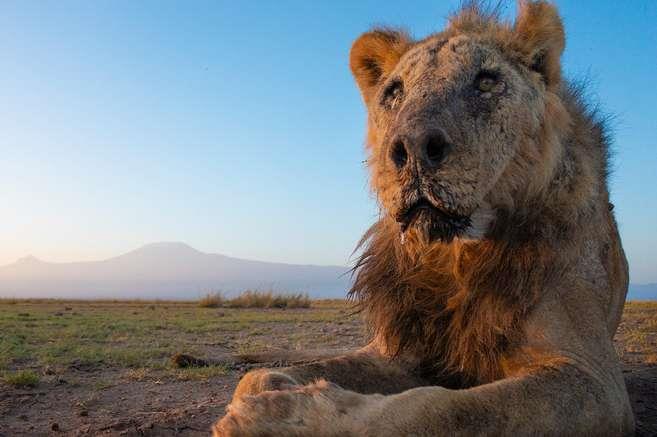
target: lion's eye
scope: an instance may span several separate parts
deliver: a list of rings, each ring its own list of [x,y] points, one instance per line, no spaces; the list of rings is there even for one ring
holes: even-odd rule
[[[381,101],[381,105],[388,109],[394,109],[403,93],[403,83],[399,80],[394,80],[387,85],[382,94]]]
[[[484,93],[491,92],[497,83],[498,81],[497,75],[493,73],[489,72],[482,72],[478,74],[478,75],[475,81],[475,85],[478,90]]]

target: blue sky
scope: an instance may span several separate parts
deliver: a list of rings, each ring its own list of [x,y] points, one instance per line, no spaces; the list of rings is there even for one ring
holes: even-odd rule
[[[184,241],[201,250],[257,259],[298,263],[345,264],[359,236],[377,216],[362,163],[365,115],[359,95],[348,70],[348,52],[352,41],[373,24],[403,25],[419,38],[442,27],[449,12],[458,6],[456,1],[417,1],[412,6],[400,1],[263,2],[65,1],[32,2],[6,0],[0,3],[0,192],[2,219],[0,223],[0,265],[29,254],[51,261],[100,259],[155,241]],[[657,3],[650,0],[589,2],[557,1],[568,31],[563,71],[570,77],[591,79],[591,99],[600,102],[603,110],[614,115],[615,155],[612,193],[634,282],[657,282],[657,25]],[[505,14],[514,15],[515,3],[510,2]]]

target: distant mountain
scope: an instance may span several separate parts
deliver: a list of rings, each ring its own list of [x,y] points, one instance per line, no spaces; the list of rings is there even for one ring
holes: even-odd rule
[[[153,243],[128,253],[102,261],[66,263],[49,263],[30,256],[20,259],[14,263],[0,268],[0,297],[114,298],[173,299],[195,299],[207,293],[220,290],[230,295],[246,289],[259,289],[286,292],[308,292],[313,298],[341,298],[345,296],[351,282],[347,267],[285,264],[248,260],[201,252],[183,243]],[[628,294],[628,300],[657,300],[657,284],[631,284]]]
[[[627,298],[629,300],[657,300],[657,283],[653,283],[651,284],[630,284],[628,293]]]
[[[344,297],[350,285],[348,267],[304,265],[262,262],[229,257],[224,255],[203,253],[183,243],[155,243],[107,260],[91,262],[49,263],[30,257],[23,258],[12,264],[0,268],[0,297],[118,298],[194,299],[209,292],[220,290],[232,294],[248,288],[253,288],[286,292],[307,292],[313,297]]]

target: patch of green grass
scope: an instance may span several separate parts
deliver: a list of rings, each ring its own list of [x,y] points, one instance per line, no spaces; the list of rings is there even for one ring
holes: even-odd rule
[[[325,304],[314,301],[312,311],[290,308],[283,310],[272,308],[201,308],[197,302],[138,302],[27,300],[0,300],[0,372],[49,365],[64,369],[70,366],[107,366],[128,369],[144,368],[162,370],[167,368],[170,357],[182,349],[196,356],[206,356],[209,345],[221,344],[234,351],[236,337],[250,336],[254,341],[275,333],[275,329],[281,324],[292,327],[309,323],[326,323],[346,318],[345,305],[335,301]],[[240,348],[251,349],[258,343],[252,342]]]
[[[189,367],[177,369],[172,372],[177,379],[186,381],[195,380],[202,380],[204,381],[214,377],[226,375],[228,372],[228,368],[223,365],[210,365],[212,366],[200,367]]]
[[[15,387],[25,388],[28,387],[36,387],[39,382],[39,376],[34,372],[30,370],[19,370],[19,371],[7,373],[2,378],[4,382]]]

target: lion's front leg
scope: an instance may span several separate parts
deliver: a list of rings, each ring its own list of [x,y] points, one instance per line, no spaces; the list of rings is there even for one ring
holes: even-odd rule
[[[264,392],[256,396],[240,396],[228,407],[226,415],[213,427],[214,437],[263,436],[352,436],[361,435],[366,429],[367,409],[377,405],[384,395],[364,395],[346,390],[322,380],[313,384],[290,390]]]
[[[276,392],[265,392],[257,396],[248,396],[238,400],[229,407],[228,413],[214,428],[215,436],[304,436],[323,437],[343,435],[389,437],[404,435],[427,436],[516,435],[630,435],[634,432],[632,414],[622,389],[611,379],[599,379],[604,372],[590,372],[564,360],[562,364],[534,369],[522,376],[511,377],[492,383],[465,390],[451,390],[439,387],[420,387],[394,395],[362,395],[322,382],[298,389]]]
[[[529,435],[562,436],[580,435],[587,436],[628,436],[634,433],[633,416],[624,390],[610,373],[602,369],[591,371],[565,359],[559,364],[552,362],[549,366],[526,369],[526,373],[510,377],[491,383],[464,390],[450,390],[434,387],[416,388],[400,394],[385,397],[377,408],[372,409],[366,425],[367,435],[382,437],[404,435],[427,436],[474,436],[500,435],[521,436]]]
[[[402,360],[392,361],[378,352],[375,346],[371,345],[357,351],[340,356],[291,367],[274,369],[260,369],[249,372],[241,380],[234,394],[234,399],[247,395],[253,395],[266,391],[287,389],[297,385],[302,386],[312,383],[320,379],[324,379],[347,390],[365,394],[372,393],[390,394],[397,393],[416,387],[429,384],[412,371],[412,366]]]

